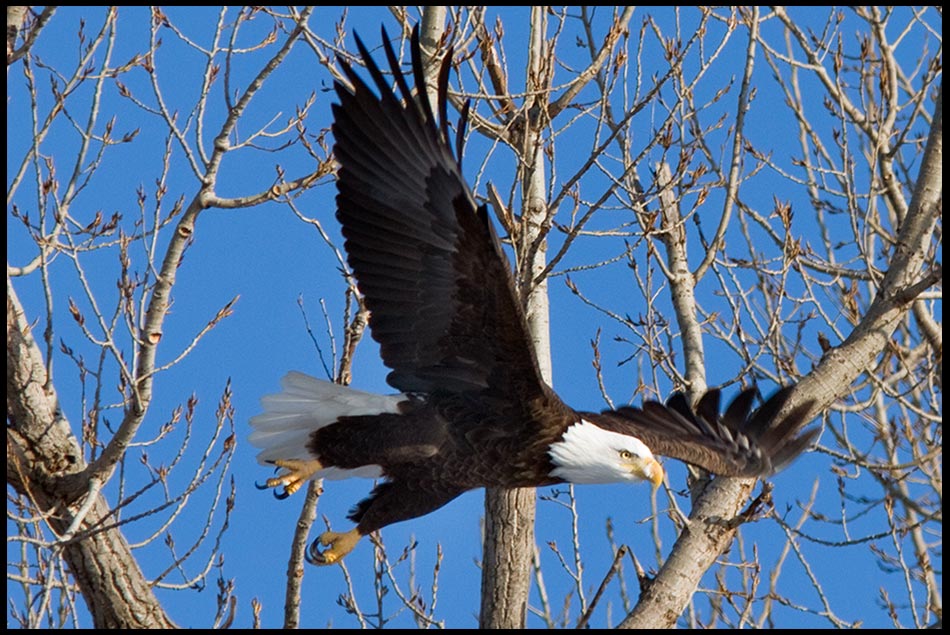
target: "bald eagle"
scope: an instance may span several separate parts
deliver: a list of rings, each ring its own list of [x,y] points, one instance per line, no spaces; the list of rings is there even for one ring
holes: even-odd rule
[[[475,487],[535,487],[561,483],[651,482],[656,488],[665,476],[656,454],[676,458],[724,476],[763,477],[784,467],[814,440],[815,430],[798,434],[807,405],[778,418],[790,390],[781,390],[753,413],[754,390],[742,391],[720,416],[720,391],[710,390],[694,407],[678,392],[665,405],[654,401],[600,413],[573,411],[542,379],[510,268],[485,206],[478,206],[461,173],[461,151],[468,108],[464,108],[453,155],[446,118],[446,92],[452,53],[445,55],[438,81],[438,123],[426,95],[417,28],[412,35],[412,62],[417,93],[411,92],[384,29],[383,44],[392,76],[403,98],[399,99],[359,38],[356,44],[379,95],[343,60],[339,61],[352,86],[334,83],[340,104],[333,104],[334,155],[339,163],[337,207],[349,263],[369,311],[369,326],[390,371],[386,381],[401,394],[386,396],[366,393],[292,372],[282,379],[282,392],[262,398],[264,412],[252,418],[250,442],[260,449],[257,460],[283,470],[263,486],[282,489],[281,498],[297,491],[308,479],[381,478],[369,497],[357,504],[348,517],[357,525],[348,532],[325,532],[309,547],[309,559],[319,565],[337,562],[354,548],[361,537],[390,524],[428,514]]]

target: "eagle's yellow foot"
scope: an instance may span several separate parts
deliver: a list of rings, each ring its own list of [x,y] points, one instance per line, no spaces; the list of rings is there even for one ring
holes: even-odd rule
[[[324,468],[321,462],[315,459],[279,459],[270,462],[286,471],[266,481],[263,488],[272,488],[283,487],[282,494],[277,494],[278,498],[286,498],[297,491],[315,474]]]
[[[355,528],[347,532],[336,532],[328,531],[323,533],[309,546],[308,561],[317,565],[327,565],[337,563],[354,548],[363,535]],[[321,551],[318,546],[322,545],[328,548]]]

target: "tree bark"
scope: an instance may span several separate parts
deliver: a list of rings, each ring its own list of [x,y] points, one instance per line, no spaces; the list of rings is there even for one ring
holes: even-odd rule
[[[939,213],[939,202],[942,191],[942,86],[938,93],[933,123],[911,203],[901,225],[894,256],[876,297],[866,315],[841,346],[829,350],[815,369],[798,384],[785,409],[790,410],[808,400],[812,401],[811,411],[805,418],[810,419],[847,391],[858,376],[866,372],[885,348],[898,323],[911,307],[918,294],[935,282],[921,272]],[[726,520],[735,518],[755,482],[747,479],[716,478],[697,501],[690,516],[690,525],[679,537],[669,557],[634,609],[619,626],[625,628],[672,628],[689,602],[705,572],[729,545],[735,531]]]
[[[43,514],[52,530],[60,539],[59,546],[92,616],[96,628],[174,628],[175,624],[169,619],[142,573],[121,531],[111,526],[115,519],[95,482],[90,482],[86,494],[75,501],[67,498],[70,487],[59,487],[66,477],[82,471],[86,465],[69,423],[59,409],[56,393],[48,379],[47,369],[17,296],[8,277],[7,290],[7,404],[8,408],[7,481],[19,494],[32,500],[38,513]]]
[[[552,384],[549,325],[549,309],[546,278],[536,279],[544,270],[546,263],[546,235],[550,224],[545,193],[546,177],[541,133],[546,123],[546,108],[550,75],[545,68],[545,9],[533,6],[531,14],[531,27],[528,70],[528,93],[536,96],[525,105],[522,147],[525,165],[522,183],[522,192],[524,204],[519,259],[526,258],[519,270],[520,291],[528,296],[524,300],[529,330],[544,381]],[[534,530],[536,506],[536,492],[535,488],[504,490],[489,488],[486,492],[486,525],[482,577],[481,628],[524,628],[530,587],[530,570],[534,544]]]

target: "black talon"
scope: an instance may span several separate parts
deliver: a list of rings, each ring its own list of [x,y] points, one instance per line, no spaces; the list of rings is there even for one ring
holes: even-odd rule
[[[286,493],[286,490],[280,491],[274,489],[273,492],[275,498],[279,500],[285,500],[290,495]],[[272,489],[270,485],[269,487],[266,482],[263,484],[256,482],[254,484],[258,490],[265,490]]]
[[[305,557],[308,563],[315,565],[325,565],[326,562],[323,556],[323,552],[320,551],[319,544],[319,538],[314,540],[308,548]]]

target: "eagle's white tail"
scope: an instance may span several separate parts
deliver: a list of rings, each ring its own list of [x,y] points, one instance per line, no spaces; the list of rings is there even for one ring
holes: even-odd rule
[[[311,434],[318,429],[336,422],[340,417],[388,413],[398,413],[398,404],[407,398],[403,395],[379,395],[360,391],[318,379],[297,371],[291,371],[281,379],[282,392],[264,396],[261,401],[264,412],[249,419],[249,423],[253,429],[249,437],[250,444],[261,449],[256,458],[261,465],[279,459],[310,459],[317,458],[308,451],[307,446]],[[360,470],[344,470],[330,468],[315,476],[330,479],[360,476],[373,478],[379,475],[379,466],[366,466],[367,473],[363,474]]]

